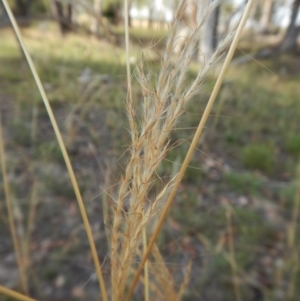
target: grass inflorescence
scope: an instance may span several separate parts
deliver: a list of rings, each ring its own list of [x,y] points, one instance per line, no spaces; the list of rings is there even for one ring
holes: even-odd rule
[[[110,246],[111,252],[112,300],[121,300],[125,294],[128,278],[132,271],[133,267],[132,263],[140,253],[140,243],[143,232],[150,220],[155,221],[155,215],[164,205],[170,190],[175,183],[174,178],[165,183],[160,191],[153,197],[150,192],[152,188],[159,178],[156,173],[158,167],[171,149],[170,136],[191,98],[200,92],[207,72],[216,64],[232,43],[234,32],[232,32],[220,42],[218,47],[209,59],[208,58],[187,90],[184,84],[191,63],[194,55],[194,51],[201,28],[207,19],[219,3],[216,1],[212,3],[206,2],[198,24],[188,37],[182,50],[174,58],[173,50],[177,43],[176,38],[178,33],[183,12],[186,4],[182,2],[179,6],[176,17],[171,25],[165,52],[162,59],[159,73],[154,87],[150,86],[151,74],[145,74],[143,64],[136,69],[136,76],[142,90],[143,99],[142,114],[137,113],[133,103],[130,79],[129,57],[127,54],[128,86],[129,95],[126,105],[132,140],[130,150],[131,156],[127,164],[124,175],[121,179],[119,192],[112,208],[113,215],[111,229],[111,241]],[[108,299],[99,262],[96,254],[94,242],[78,185],[61,135],[44,89],[32,60],[26,48],[19,30],[10,11],[8,4],[4,1],[5,6],[12,22],[21,47],[28,62],[44,102],[55,132],[66,163],[84,222],[96,267],[103,301]],[[171,293],[179,300],[187,283],[187,278],[185,278],[181,287],[177,293]],[[154,259],[162,264],[162,259],[157,249],[154,253]],[[214,93],[215,97],[223,79],[221,75]],[[126,31],[126,42],[128,48],[128,27]],[[243,25],[241,25],[236,40],[237,41]],[[222,74],[224,76],[230,57]],[[116,198],[112,195],[112,201]]]

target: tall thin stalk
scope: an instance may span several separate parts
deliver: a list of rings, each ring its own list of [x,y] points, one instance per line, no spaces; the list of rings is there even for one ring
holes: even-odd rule
[[[19,42],[25,55],[27,61],[35,81],[44,103],[47,111],[55,133],[66,164],[66,165],[71,181],[77,200],[87,235],[91,250],[91,251],[95,266],[100,288],[103,301],[107,301],[107,295],[105,285],[97,252],[90,225],[86,211],[83,201],[71,163],[59,129],[56,120],[42,84],[31,57],[26,47],[21,34],[18,26],[13,15],[7,0],[2,0]]]
[[[26,270],[21,250],[19,241],[17,235],[15,225],[13,211],[13,206],[11,198],[9,183],[7,175],[6,159],[4,143],[2,128],[2,124],[1,113],[0,116],[0,160],[2,168],[2,173],[4,186],[5,198],[8,215],[9,226],[13,243],[14,249],[20,274],[21,286],[24,293],[28,295],[28,283],[26,275]]]
[[[23,295],[19,293],[4,287],[0,285],[0,294],[2,294],[10,297],[16,300],[25,301],[38,301],[34,299],[27,296]]]
[[[144,299],[145,301],[149,301],[149,272],[148,261],[145,262],[144,271],[144,294],[145,298]],[[146,230],[144,227],[143,234],[143,251],[145,252],[147,249],[147,235]]]
[[[235,51],[242,32],[249,15],[251,11],[252,6],[255,0],[249,0],[242,18],[240,22],[230,47],[226,58],[213,90],[202,117],[189,149],[182,166],[177,177],[176,178],[175,183],[165,205],[153,234],[148,245],[147,251],[145,253],[142,260],[136,273],[133,281],[131,285],[127,296],[125,300],[130,301],[132,295],[135,287],[138,282],[140,276],[143,269],[145,263],[150,254],[152,248],[161,229],[163,223],[171,205],[176,194],[180,183],[184,175],[190,161],[193,155],[199,139],[201,135],[211,110],[219,91],[232,58]],[[190,89],[190,92],[194,90],[193,85]]]

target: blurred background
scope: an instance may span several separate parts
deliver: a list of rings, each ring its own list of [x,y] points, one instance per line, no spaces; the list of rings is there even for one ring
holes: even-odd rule
[[[198,147],[158,240],[158,244],[170,270],[178,282],[182,278],[188,261],[193,262],[189,285],[183,300],[224,301],[299,300],[300,288],[299,253],[300,155],[300,61],[298,40],[300,31],[300,0],[262,0],[256,1],[223,86]],[[121,0],[9,0],[10,4],[26,44],[35,64],[63,135],[85,202],[105,276],[108,283],[110,262],[102,207],[108,197],[105,191],[112,193],[126,162],[126,153],[130,140],[124,103],[127,94],[124,16],[128,13],[130,40],[130,61],[133,73],[133,96],[138,103],[142,94],[134,75],[134,65],[143,62],[146,71],[154,80],[158,72],[169,29],[179,2],[175,0],[130,0],[127,13]],[[87,239],[75,197],[63,159],[45,108],[3,5],[0,0],[0,109],[11,204],[30,296],[40,300],[58,301],[79,300],[98,300],[99,290]],[[241,16],[247,2],[242,0],[222,0],[203,27],[186,82],[187,85]],[[204,83],[202,92],[194,98],[171,137],[174,147],[159,169],[162,174],[171,174],[183,160],[210,94],[220,67],[216,65]],[[3,177],[1,172],[0,191],[0,285],[21,291],[18,269],[6,210]],[[184,46],[185,37],[196,25],[204,1],[188,1],[173,56]],[[138,287],[135,300],[141,300]],[[11,300],[1,295],[0,301]]]

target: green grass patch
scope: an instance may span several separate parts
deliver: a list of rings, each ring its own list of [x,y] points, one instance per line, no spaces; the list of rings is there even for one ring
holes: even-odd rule
[[[295,156],[299,156],[300,154],[300,135],[292,135],[288,137],[286,143],[286,150],[290,153]]]
[[[225,173],[224,178],[229,187],[235,191],[242,194],[259,194],[259,190],[260,190],[263,184],[261,177],[255,174],[251,173],[239,173],[232,172],[228,173]]]
[[[276,159],[273,151],[272,148],[267,145],[261,144],[250,144],[242,149],[241,156],[242,164],[247,168],[254,170],[259,170],[263,172],[270,173],[273,171],[276,163]]]
[[[58,144],[56,141],[52,141],[54,142],[46,142],[42,144],[39,145],[38,153],[39,157],[43,160],[50,161],[56,161],[62,164],[64,164],[64,160],[62,154],[62,153]]]

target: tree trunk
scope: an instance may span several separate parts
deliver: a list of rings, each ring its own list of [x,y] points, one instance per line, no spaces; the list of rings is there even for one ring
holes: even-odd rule
[[[64,20],[63,7],[62,3],[54,1],[55,11],[55,16],[59,25],[60,29],[60,30],[63,34],[65,28],[64,24]]]
[[[220,9],[220,4],[215,10],[211,17],[212,17],[213,21],[212,20],[213,31],[211,44],[212,46],[212,51],[213,51],[217,48],[219,40],[219,34],[218,29],[219,25]]]
[[[24,0],[15,0],[15,5],[16,9],[15,13],[17,17],[28,17],[29,11],[29,6],[30,1]]]
[[[33,1],[34,0],[15,0],[15,4],[13,12],[15,16],[19,26],[25,26],[29,25],[30,18],[30,7]],[[10,25],[10,21],[7,14],[3,3],[2,0],[0,0],[0,27],[4,27]]]
[[[220,5],[217,6],[217,7],[207,20],[203,28],[204,30],[201,41],[200,42],[199,48],[200,52],[199,54],[199,58],[201,61],[205,60],[205,61],[209,59],[216,48],[218,44],[219,38],[218,33],[218,29],[220,10]]]
[[[115,3],[117,4],[113,5],[113,24],[118,25],[120,24],[122,19],[121,16],[122,15],[121,12],[121,8],[122,8],[120,4],[121,3]]]
[[[283,52],[292,51],[296,49],[297,45],[297,39],[300,33],[300,24],[296,23],[300,8],[300,0],[294,0],[294,2],[292,6],[292,10],[290,22],[289,26],[281,44],[278,51]]]
[[[65,8],[67,9],[65,11],[62,3],[57,1],[54,1],[54,13],[60,28],[61,33],[64,34],[70,31],[72,31],[73,27],[72,22],[72,9],[73,9],[71,4],[67,4]]]
[[[261,33],[265,34],[269,32],[271,23],[272,16],[273,10],[273,0],[265,0],[262,10],[262,15],[260,21],[260,29]]]
[[[128,13],[127,11],[128,15],[128,26],[131,27],[132,27],[132,20],[130,12],[132,4],[131,1],[128,1]]]
[[[148,27],[149,29],[153,27],[153,20],[154,8],[154,4],[152,0],[149,4],[149,12],[148,23]]]
[[[7,24],[9,20],[8,19],[8,18],[4,5],[2,1],[0,1],[0,27],[1,27]]]
[[[67,8],[66,18],[69,25],[72,23],[72,19],[73,9],[71,4],[69,4],[68,3]]]
[[[191,32],[197,25],[197,16],[198,8],[194,1],[187,0],[186,2],[185,11],[180,13],[182,13],[180,21],[180,29],[177,34],[176,38],[176,42],[174,46],[174,51],[175,53],[179,53],[182,48],[183,47],[187,37],[189,36]]]
[[[222,37],[225,37],[229,32],[230,26],[232,22],[237,15],[242,14],[243,11],[247,3],[247,0],[244,0],[238,7],[231,12],[224,23],[224,31],[222,33]]]
[[[97,34],[95,35],[99,35],[99,20],[95,18],[94,18],[91,28],[92,33]],[[94,0],[94,10],[97,15],[101,16],[101,0]]]

